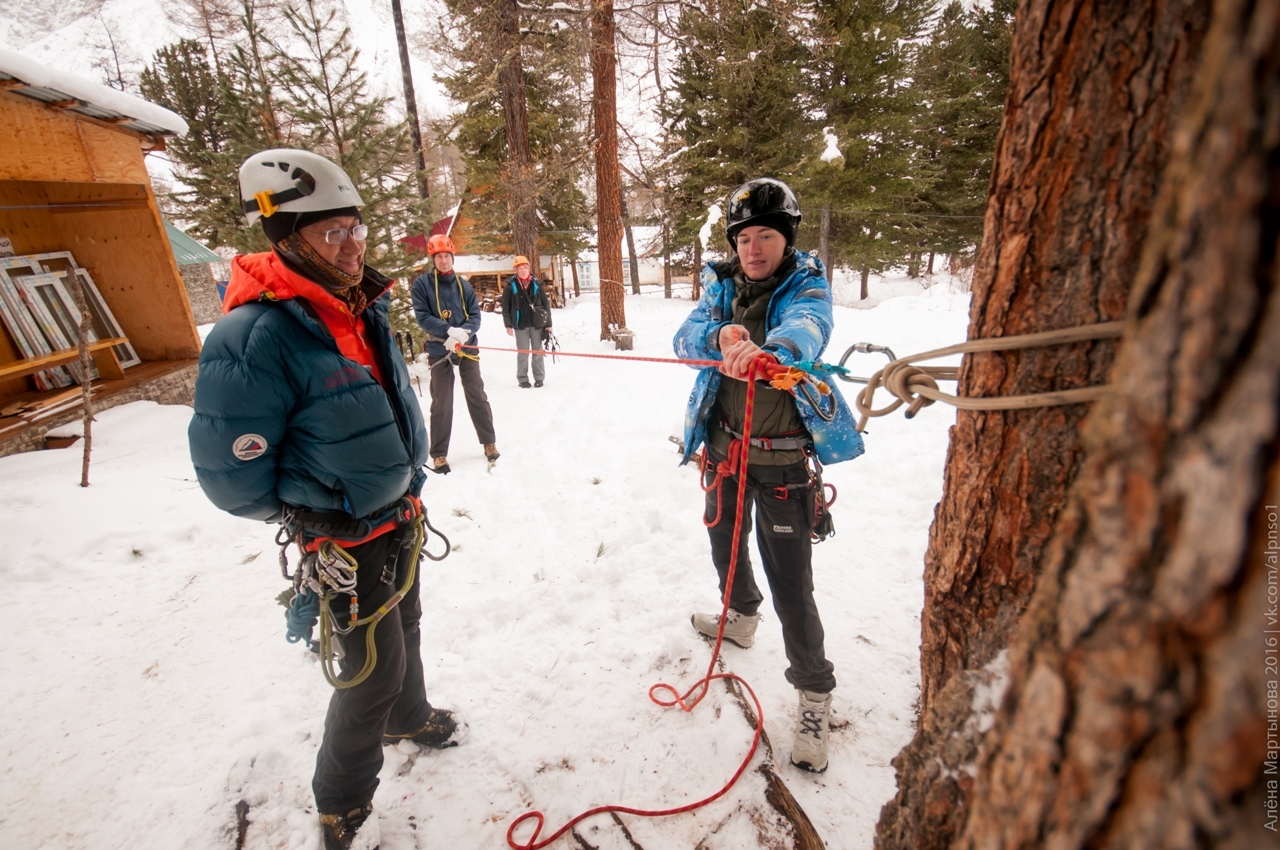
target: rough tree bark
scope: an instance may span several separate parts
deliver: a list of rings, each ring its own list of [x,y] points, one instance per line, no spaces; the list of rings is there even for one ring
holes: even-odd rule
[[[612,328],[625,327],[624,288],[622,281],[622,230],[616,111],[616,67],[614,10],[611,0],[592,0],[592,34],[591,65],[593,80],[593,113],[596,136],[595,146],[596,198],[601,315],[601,339],[611,339]]]
[[[1078,0],[1026,0],[1019,9],[1012,46],[1010,88],[997,147],[982,242],[975,267],[969,339],[1016,335],[1120,319],[1138,266],[1160,176],[1169,158],[1174,121],[1185,98],[1207,25],[1209,0],[1109,4]],[[983,728],[971,711],[976,689],[999,675],[1004,650],[1033,593],[1047,542],[1081,464],[1080,428],[1089,406],[1077,405],[1003,413],[959,413],[951,435],[942,499],[937,509],[925,561],[925,604],[922,620],[920,715],[914,740],[895,758],[899,793],[884,809],[876,831],[879,848],[947,848],[961,828]],[[1019,395],[1107,382],[1116,345],[1104,342],[965,357],[959,376],[962,396]]]
[[[1052,539],[1035,595],[1010,650],[1012,680],[984,748],[961,848],[1232,848],[1277,847],[1278,694],[1280,614],[1280,293],[1277,260],[1280,208],[1280,0],[1218,0],[1129,304],[1125,341],[1116,362],[1115,393],[1098,403],[1085,428],[1083,468]]]
[[[526,97],[520,41],[520,12],[518,0],[502,0],[499,10],[499,28],[504,60],[499,72],[499,86],[502,98],[507,144],[508,178],[511,189],[513,240],[517,254],[528,256],[536,269],[540,268],[539,256],[536,184],[529,138]]]

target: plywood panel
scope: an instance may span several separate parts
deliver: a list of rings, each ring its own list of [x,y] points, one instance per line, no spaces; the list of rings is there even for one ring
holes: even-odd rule
[[[34,180],[150,184],[143,161],[141,138],[138,134],[64,111],[40,105],[32,100],[8,93],[0,93],[0,180]]]
[[[199,355],[199,339],[188,298],[149,186],[82,183],[38,183],[27,181],[0,181],[0,234],[9,235],[18,253],[69,250],[90,273],[129,339],[143,360],[191,359]]]

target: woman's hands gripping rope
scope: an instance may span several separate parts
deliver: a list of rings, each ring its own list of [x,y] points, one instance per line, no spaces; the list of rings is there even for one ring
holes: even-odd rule
[[[508,846],[514,850],[540,850],[550,845],[580,822],[594,815],[610,812],[623,813],[644,817],[658,817],[688,812],[707,805],[727,793],[743,774],[757,751],[763,728],[763,711],[759,700],[748,683],[736,674],[715,672],[723,640],[723,636],[738,559],[747,487],[739,485],[735,508],[735,530],[716,640],[706,674],[682,694],[673,686],[665,683],[654,684],[649,690],[650,700],[663,707],[678,706],[687,713],[692,711],[708,693],[711,682],[718,679],[732,679],[738,681],[749,695],[755,707],[756,725],[749,750],[733,776],[719,791],[697,802],[674,808],[658,810],[637,809],[619,805],[600,806],[577,815],[545,840],[538,840],[545,822],[543,813],[535,810],[524,813],[512,822],[506,835]],[[747,394],[742,441],[735,440],[730,452],[737,450],[736,467],[743,481],[746,477],[757,378],[763,375],[777,361],[765,353],[761,352],[746,364],[744,372],[747,383]],[[528,820],[534,821],[533,833],[524,842],[518,843],[514,836],[515,831]]]

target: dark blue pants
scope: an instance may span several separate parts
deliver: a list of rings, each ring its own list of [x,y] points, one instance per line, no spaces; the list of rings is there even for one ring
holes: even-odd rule
[[[352,688],[335,691],[331,698],[312,786],[320,814],[345,813],[372,801],[383,761],[382,738],[385,731],[400,732],[415,730],[425,724],[430,708],[426,698],[420,648],[420,572],[406,596],[378,623],[375,631],[376,665],[367,680]],[[395,566],[402,540],[412,540],[407,527],[403,534],[395,531],[348,550],[360,565],[356,577],[361,617],[371,614],[391,596],[404,579],[411,550],[406,550],[391,585],[382,582],[385,565]],[[340,662],[342,679],[349,679],[362,668],[366,655],[366,625],[345,636],[334,635],[346,653]],[[335,623],[342,624],[349,619],[349,597],[337,596],[331,603]]]

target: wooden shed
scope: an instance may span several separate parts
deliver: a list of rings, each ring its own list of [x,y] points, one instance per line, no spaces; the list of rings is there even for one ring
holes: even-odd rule
[[[31,268],[38,272],[85,273],[100,294],[99,313],[113,317],[108,329],[97,328],[94,356],[99,376],[94,382],[95,405],[100,409],[143,398],[166,403],[191,403],[200,344],[191,309],[144,162],[147,151],[163,150],[165,137],[187,132],[181,117],[143,100],[41,65],[12,51],[0,49],[0,239],[7,239],[15,257],[3,262],[22,264],[24,257],[56,257]],[[37,349],[14,333],[12,309],[0,326],[0,456],[44,446],[44,431],[80,416],[80,386],[52,385],[49,375],[75,369],[75,350],[50,344]],[[14,284],[8,283],[8,297],[16,297]],[[39,312],[28,290],[29,307]]]

